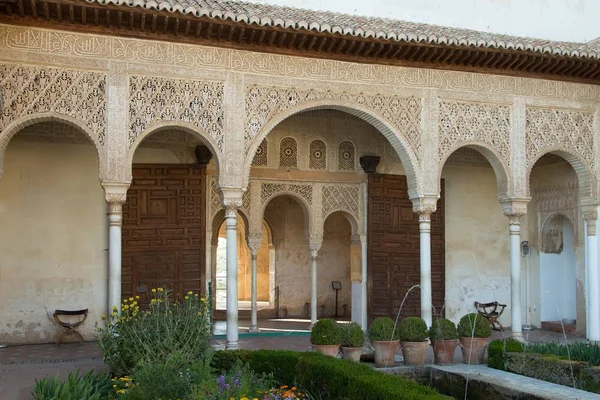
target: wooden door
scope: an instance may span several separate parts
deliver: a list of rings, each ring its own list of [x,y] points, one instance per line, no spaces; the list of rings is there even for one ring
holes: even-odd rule
[[[403,299],[412,286],[420,284],[420,244],[418,215],[414,213],[412,203],[408,196],[408,188],[406,176],[370,174],[368,184],[368,302],[369,321],[378,316],[388,316],[395,319]],[[432,216],[432,230],[431,234],[432,252],[432,301],[438,316],[442,311],[445,290],[444,275],[445,256],[444,251],[444,218],[443,181],[442,184],[442,198],[438,201],[437,210]],[[401,317],[412,316],[420,316],[420,288],[414,288],[406,299],[402,308]]]
[[[133,182],[127,194],[127,200],[123,207],[122,270],[122,298],[139,295],[143,306],[149,301],[149,291],[156,287],[167,287],[179,296],[187,291],[204,292],[205,270],[205,214],[206,182],[204,167],[193,165],[137,164],[133,168]]]

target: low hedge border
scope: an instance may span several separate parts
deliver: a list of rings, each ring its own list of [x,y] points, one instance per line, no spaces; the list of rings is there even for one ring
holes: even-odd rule
[[[258,350],[254,351],[240,350],[233,351],[219,351],[215,353],[211,365],[218,371],[226,370],[232,367],[238,359],[247,364],[257,373],[272,373],[277,381],[287,384],[293,383],[304,388],[313,388],[326,398],[336,399],[377,400],[402,399],[413,400],[425,399],[430,400],[449,398],[432,389],[401,377],[382,373],[367,366],[345,360],[340,360],[310,352],[298,352],[278,350]]]
[[[488,347],[488,367],[515,373],[533,378],[566,386],[573,387],[595,393],[600,393],[600,367],[595,367],[584,361],[570,360],[565,357],[525,352],[523,344],[513,339],[492,341]]]

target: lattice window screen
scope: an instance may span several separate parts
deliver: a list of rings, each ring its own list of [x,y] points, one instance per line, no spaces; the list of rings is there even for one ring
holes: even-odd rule
[[[309,164],[309,168],[314,169],[327,169],[327,160],[326,146],[324,142],[320,140],[316,140],[310,143],[310,147]]]
[[[252,165],[257,166],[267,166],[268,164],[268,155],[267,142],[265,138],[261,143],[256,152],[253,159]]]
[[[355,170],[355,149],[353,144],[349,141],[345,141],[339,144],[339,149],[338,166],[338,170]]]
[[[280,144],[280,157],[279,166],[293,167],[297,167],[298,151],[297,146],[297,142],[293,138],[287,137],[282,140]]]

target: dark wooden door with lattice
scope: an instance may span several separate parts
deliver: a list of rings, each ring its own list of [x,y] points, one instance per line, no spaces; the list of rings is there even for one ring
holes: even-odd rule
[[[420,284],[420,244],[418,215],[414,213],[412,203],[408,196],[408,184],[405,176],[393,175],[370,174],[368,184],[368,304],[369,321],[376,317],[383,316],[396,317],[403,299],[412,286]],[[444,213],[443,182],[442,183],[442,198],[438,200],[436,213],[432,215],[431,249],[432,267],[432,299],[437,315],[441,314],[445,296]],[[420,316],[420,288],[414,288],[407,297],[401,312],[401,318],[408,316]]]
[[[167,287],[179,296],[187,291],[204,292],[205,270],[205,220],[206,176],[204,167],[192,165],[135,164],[133,168],[133,180],[127,195],[127,200],[123,207],[122,270],[122,297],[140,296],[142,306],[146,305],[149,300],[151,289],[157,287]]]

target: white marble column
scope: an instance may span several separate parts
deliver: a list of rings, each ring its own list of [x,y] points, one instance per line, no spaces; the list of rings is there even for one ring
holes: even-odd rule
[[[368,318],[368,313],[367,306],[368,308],[367,289],[367,235],[360,235],[361,247],[361,313],[361,328],[365,331],[367,330]]]
[[[230,205],[226,207],[225,215],[226,231],[226,305],[227,309],[226,334],[226,350],[239,349],[238,314],[238,265],[237,242],[237,219],[238,215],[236,206]]]
[[[251,323],[249,328],[249,332],[260,332],[260,329],[258,328],[257,315],[258,308],[257,301],[257,258],[259,249],[262,242],[261,238],[259,236],[250,234],[251,238],[248,242],[248,246],[250,250],[251,254]]]
[[[432,310],[433,306],[432,302],[431,261],[431,215],[436,209],[437,197],[430,196],[413,200],[413,211],[419,214],[420,250],[420,282],[421,304],[421,317],[426,323],[428,327],[432,324]]]
[[[317,321],[317,311],[318,307],[317,303],[318,299],[317,292],[317,262],[318,252],[321,247],[322,243],[322,236],[316,237],[318,235],[310,235],[312,236],[309,242],[309,247],[311,254],[311,320],[310,329]]]
[[[504,207],[504,213],[509,219],[510,251],[510,271],[511,293],[511,336],[518,340],[522,340],[522,322],[521,312],[522,308],[521,299],[521,267],[520,263],[521,259],[520,218],[525,215],[527,210],[527,201],[509,201],[503,203]]]
[[[586,286],[589,299],[588,303],[589,307],[588,313],[587,330],[588,340],[596,342],[600,341],[600,274],[598,262],[597,217],[598,218],[597,206],[587,207],[583,210],[583,216],[586,223],[586,229],[587,233],[586,242],[586,250],[588,261],[588,270]]]
[[[122,207],[126,200],[126,193],[130,183],[110,183],[102,183],[105,190],[105,197],[108,204],[109,239],[108,252],[109,250],[108,263],[108,294],[107,298],[108,302],[107,307],[108,315],[112,314],[113,307],[116,307],[120,313],[121,298],[122,258]]]

